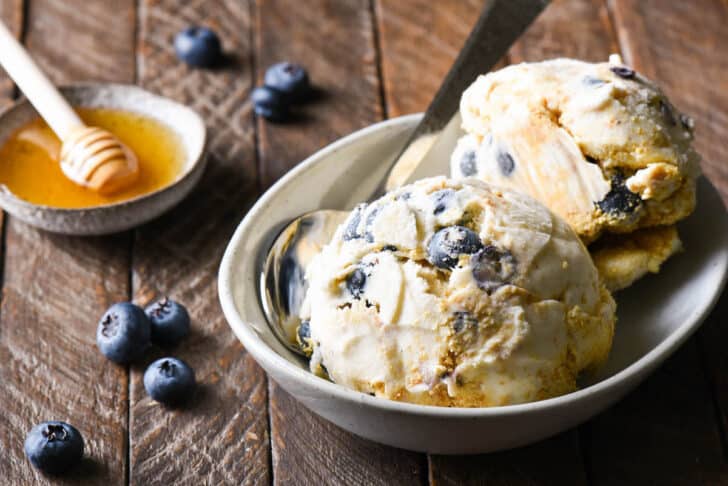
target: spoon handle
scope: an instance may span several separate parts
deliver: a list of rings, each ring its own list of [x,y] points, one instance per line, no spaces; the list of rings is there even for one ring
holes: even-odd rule
[[[72,108],[16,39],[1,20],[0,22],[0,63],[37,111],[61,140],[65,139],[68,134],[74,129],[85,125]]]
[[[489,0],[485,6],[459,54],[429,106],[424,116],[396,159],[385,188],[390,189],[415,180],[442,172],[441,163],[433,174],[427,167],[417,167],[428,153],[428,150],[437,139],[437,133],[445,129],[458,111],[461,94],[480,74],[487,72],[505,55],[509,48],[548,4],[550,0]],[[402,157],[411,146],[413,150],[406,158]]]

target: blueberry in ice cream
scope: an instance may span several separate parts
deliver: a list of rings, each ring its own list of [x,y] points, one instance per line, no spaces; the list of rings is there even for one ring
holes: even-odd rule
[[[443,406],[493,406],[526,402],[560,395],[575,390],[577,375],[602,363],[610,350],[615,320],[615,303],[601,282],[587,250],[568,224],[529,196],[471,179],[455,181],[441,177],[423,180],[396,190],[367,205],[357,207],[307,269],[308,288],[297,339],[311,355],[310,370],[346,387],[388,399]]]
[[[617,55],[607,63],[590,63],[566,59],[514,65],[478,78],[462,95],[460,110],[466,134],[460,139],[451,159],[452,177],[473,177],[531,195],[567,221],[586,244],[596,241],[604,234],[625,234],[623,244],[629,246],[629,233],[671,226],[691,213],[695,205],[695,182],[699,172],[699,156],[692,147],[693,121],[678,111],[655,84],[623,64]],[[641,267],[633,269],[632,277],[619,281],[607,279],[608,288],[616,289],[642,272]],[[651,256],[666,258],[672,253],[661,251]],[[627,270],[623,259],[621,271]]]

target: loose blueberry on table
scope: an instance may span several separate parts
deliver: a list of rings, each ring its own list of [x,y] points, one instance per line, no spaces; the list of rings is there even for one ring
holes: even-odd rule
[[[182,61],[194,67],[210,67],[218,63],[222,56],[222,50],[220,41],[217,35],[210,28],[192,26],[185,29],[178,33],[174,40],[174,46],[177,57]]]
[[[251,94],[251,100],[253,104],[255,113],[271,121],[284,121],[288,114],[288,102],[283,94],[267,86],[263,86],[254,88]]]
[[[79,431],[69,424],[59,421],[51,421],[41,423],[32,428],[25,439],[24,452],[32,464],[41,471],[50,474],[59,474],[69,469],[78,463],[82,458],[84,449],[84,441]]]
[[[304,68],[297,64],[289,62],[282,62],[273,65],[266,70],[264,77],[264,85],[281,93],[291,102],[302,101],[310,89],[310,84],[308,74]]]
[[[137,359],[146,351],[150,344],[151,336],[151,325],[145,313],[140,307],[128,302],[113,304],[104,314],[99,322],[97,329],[97,345],[102,354],[112,361],[121,364],[128,363]]]
[[[151,328],[151,342],[162,347],[168,347],[176,345],[185,337],[189,334],[190,328],[190,317],[185,307],[179,303],[165,296],[164,298],[146,307],[145,312],[150,322]]]
[[[154,361],[146,370],[143,378],[144,386],[149,396],[158,402],[170,406],[179,404],[189,398],[195,387],[196,382],[194,372],[190,366],[180,359],[170,357],[166,357]]]

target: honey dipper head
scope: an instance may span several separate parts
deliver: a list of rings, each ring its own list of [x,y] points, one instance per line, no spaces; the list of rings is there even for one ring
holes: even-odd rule
[[[133,152],[111,133],[101,128],[83,126],[73,131],[63,141],[60,154],[60,164],[65,175],[78,184],[96,191],[102,194],[109,194],[123,189],[135,181],[139,171],[137,158]]]

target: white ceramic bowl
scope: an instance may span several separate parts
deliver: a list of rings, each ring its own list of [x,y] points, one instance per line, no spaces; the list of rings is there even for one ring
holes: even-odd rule
[[[263,195],[238,227],[223,257],[219,277],[219,293],[225,315],[231,327],[248,351],[276,382],[311,410],[341,427],[366,438],[397,447],[433,453],[480,453],[521,446],[560,432],[583,422],[615,402],[636,386],[683,343],[707,315],[723,289],[728,263],[728,226],[722,201],[714,188],[705,180],[700,180],[697,213],[680,224],[686,250],[669,261],[658,276],[648,276],[629,289],[617,295],[619,320],[613,350],[605,367],[578,391],[564,396],[527,404],[481,409],[443,408],[390,401],[350,390],[308,373],[305,361],[288,351],[278,342],[266,323],[259,300],[259,275],[263,260],[272,240],[284,225],[301,213],[319,208],[350,208],[369,194],[421,115],[411,115],[376,124],[339,140],[316,153],[286,175]],[[447,169],[447,161],[443,161],[443,174]]]
[[[0,186],[0,207],[26,223],[52,232],[77,235],[96,235],[118,232],[137,226],[158,216],[178,203],[190,192],[200,179],[206,164],[206,129],[203,119],[193,110],[170,99],[153,94],[137,86],[107,83],[82,83],[60,88],[61,93],[72,105],[90,108],[112,108],[138,113],[162,122],[179,136],[185,156],[181,172],[172,183],[153,192],[115,203],[79,209],[67,209],[33,204],[18,198],[4,185]],[[0,113],[0,146],[14,131],[39,116],[27,100],[22,99]]]

